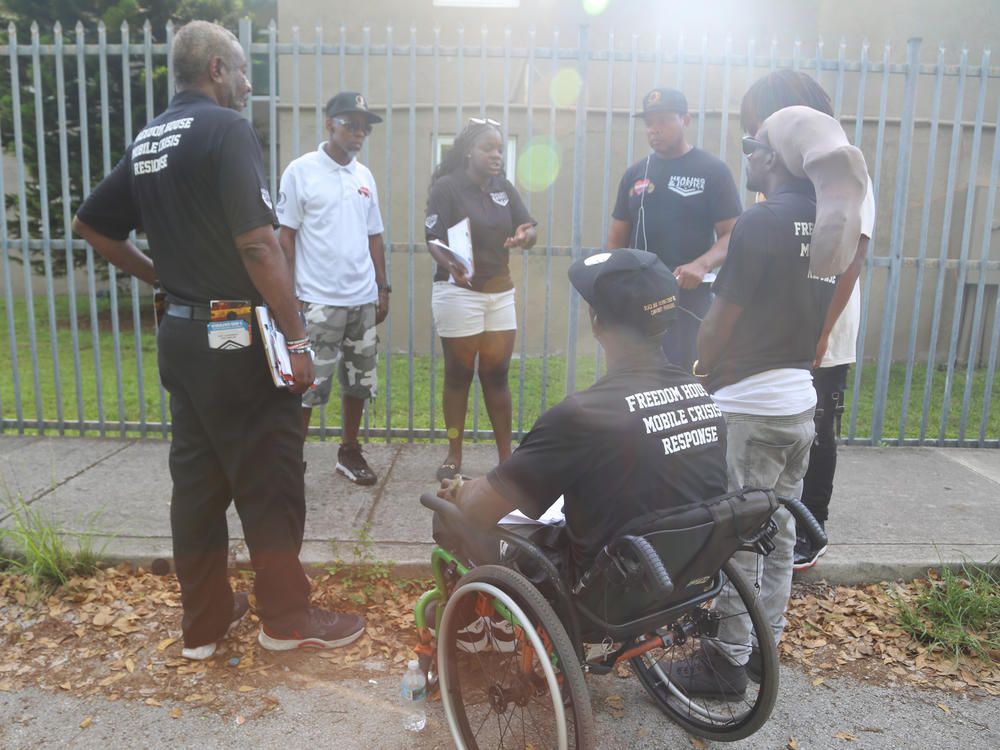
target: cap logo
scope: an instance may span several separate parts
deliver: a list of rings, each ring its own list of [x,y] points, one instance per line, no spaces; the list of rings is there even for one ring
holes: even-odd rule
[[[661,100],[661,94],[659,90],[653,90],[647,95],[646,104],[647,107],[659,103]]]
[[[653,317],[665,311],[673,309],[675,306],[675,296],[671,296],[655,302],[649,303],[643,305],[643,311],[649,313],[650,317]]]
[[[358,94],[355,100],[356,106],[362,109],[367,109],[367,107],[364,98],[361,94]]]
[[[605,262],[613,255],[609,252],[603,252],[595,254],[584,259],[584,265],[590,266]]]

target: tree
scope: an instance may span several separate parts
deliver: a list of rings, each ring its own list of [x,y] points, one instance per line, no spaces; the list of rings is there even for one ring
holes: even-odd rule
[[[41,44],[54,44],[56,22],[60,22],[63,44],[76,43],[76,22],[82,23],[87,44],[97,44],[99,23],[105,24],[108,44],[122,42],[121,25],[128,23],[130,45],[143,45],[143,25],[148,19],[154,44],[165,42],[167,22],[172,21],[175,29],[191,19],[213,19],[236,32],[239,18],[248,13],[242,0],[147,0],[142,6],[135,0],[51,0],[46,4],[33,0],[0,0],[0,19],[15,27],[18,45],[30,44],[32,23],[37,23]],[[65,85],[70,214],[78,207],[85,193],[104,176],[103,132],[98,60],[93,54],[85,57],[87,137],[91,185],[84,187],[80,113],[77,104],[79,74],[74,56],[63,55]],[[49,233],[54,238],[64,237],[62,181],[59,146],[60,126],[58,112],[55,56],[41,56],[40,63]],[[27,173],[26,188],[29,237],[43,237],[39,146],[36,127],[34,73],[30,57],[18,56],[18,70],[23,151]],[[140,56],[129,63],[131,134],[132,138],[149,119],[166,107],[168,73],[165,55],[154,55],[151,76],[154,104],[147,114],[145,64]],[[126,144],[124,94],[121,54],[107,54],[107,66],[109,163],[112,167],[122,157]],[[8,153],[14,148],[13,111],[10,58],[0,59],[0,118],[3,150]],[[58,276],[66,273],[65,253],[53,253],[53,272]],[[6,205],[19,212],[16,187],[7,185]],[[41,251],[35,251],[30,262],[37,273],[42,268]],[[86,253],[77,250],[73,260],[75,267],[85,264]],[[18,221],[8,222],[8,233],[20,235]]]

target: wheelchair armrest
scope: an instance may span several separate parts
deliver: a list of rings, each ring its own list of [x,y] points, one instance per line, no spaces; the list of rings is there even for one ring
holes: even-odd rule
[[[828,539],[823,529],[809,510],[798,498],[776,497],[780,504],[787,508],[795,519],[798,530],[805,532],[812,542],[814,549],[818,549],[827,545]]]
[[[428,493],[423,493],[420,497],[421,504],[445,518],[450,523],[460,528],[467,527],[470,525],[461,510],[453,503],[449,501]]]

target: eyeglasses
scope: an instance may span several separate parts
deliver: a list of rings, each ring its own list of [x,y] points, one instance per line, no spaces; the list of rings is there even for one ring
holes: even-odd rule
[[[332,117],[331,120],[350,130],[355,132],[359,131],[363,132],[366,136],[370,134],[373,129],[371,124],[367,122],[353,121],[338,117]]]
[[[769,151],[773,151],[770,146],[750,136],[746,136],[742,138],[742,148],[743,154],[748,156],[758,149],[764,149]]]
[[[469,117],[467,127],[473,125],[489,125],[498,129],[502,128],[502,124],[498,121],[488,118],[479,118]]]

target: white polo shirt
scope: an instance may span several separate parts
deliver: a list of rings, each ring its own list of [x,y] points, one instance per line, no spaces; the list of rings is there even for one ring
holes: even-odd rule
[[[296,230],[295,249],[295,281],[297,297],[302,301],[344,307],[377,301],[378,291],[368,243],[369,236],[382,233],[383,227],[375,182],[371,171],[354,159],[344,167],[329,157],[322,142],[315,151],[297,158],[286,167],[281,179],[276,211],[280,225]]]

